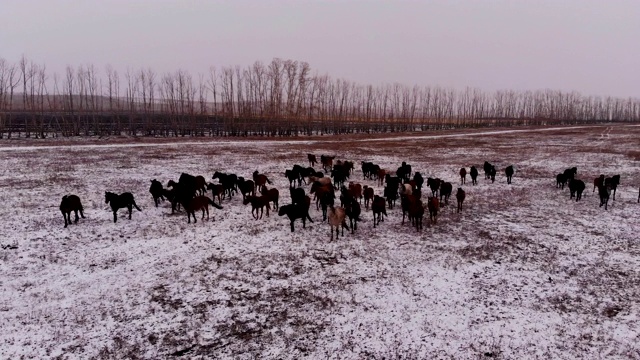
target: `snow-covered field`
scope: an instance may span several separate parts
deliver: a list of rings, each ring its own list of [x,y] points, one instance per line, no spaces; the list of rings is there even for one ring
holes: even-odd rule
[[[0,142],[0,215],[2,219],[0,259],[0,358],[122,359],[209,358],[463,359],[640,358],[640,206],[637,202],[640,179],[640,127],[616,125],[530,131],[453,134],[356,141],[348,138],[293,141],[172,141],[156,146],[142,146],[109,145],[109,140],[92,140],[91,146],[73,147],[51,140],[46,148],[32,147],[39,142]],[[223,201],[224,210],[212,209],[211,219],[188,225],[184,213],[172,215],[168,202],[155,209],[148,190],[151,179],[176,180],[182,171],[211,177],[214,171],[233,172],[249,178],[254,170],[267,174],[281,191],[281,205],[290,203],[284,171],[295,163],[307,166],[306,153],[337,155],[337,160],[372,161],[391,170],[406,161],[423,174],[457,183],[459,167],[480,166],[487,159],[500,169],[494,185],[480,174],[478,186],[464,185],[467,195],[463,214],[455,214],[455,205],[446,206],[437,224],[418,233],[408,224],[402,225],[399,206],[374,231],[371,212],[365,213],[356,233],[330,243],[328,226],[314,206],[311,215],[315,222],[291,234],[288,219],[275,215],[256,221],[239,196]],[[555,189],[554,175],[574,165],[587,186],[582,202],[569,201],[568,190]],[[134,211],[131,221],[122,209],[116,224],[104,200],[104,191],[132,192],[143,212]],[[608,211],[600,208],[597,193],[591,193],[594,176],[620,174],[622,181]],[[63,194],[77,193],[83,201],[86,218],[65,229],[58,207]],[[512,163],[518,168],[512,185],[507,185],[502,169]],[[357,167],[352,180],[372,186]]]

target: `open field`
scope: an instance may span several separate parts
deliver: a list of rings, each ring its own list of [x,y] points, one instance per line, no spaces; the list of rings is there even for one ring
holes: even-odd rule
[[[34,358],[93,359],[233,358],[454,359],[640,358],[640,206],[637,202],[640,179],[640,126],[615,125],[555,129],[455,132],[381,138],[348,137],[258,141],[125,141],[121,139],[0,142],[0,214],[3,220],[0,254],[0,359]],[[173,215],[167,201],[156,209],[148,190],[151,178],[166,182],[186,172],[211,178],[214,171],[233,172],[249,178],[254,170],[267,174],[281,192],[280,205],[289,204],[288,181],[282,172],[294,164],[307,165],[306,153],[337,155],[337,160],[373,161],[386,169],[396,169],[405,160],[425,176],[440,177],[457,185],[459,168],[476,165],[481,172],[478,186],[464,185],[467,195],[463,214],[455,214],[455,205],[446,206],[436,225],[417,232],[409,224],[401,225],[400,203],[374,231],[371,212],[365,213],[356,233],[329,243],[329,227],[312,205],[313,223],[291,234],[288,219],[275,215],[255,221],[239,196],[223,201],[224,210],[211,209],[211,219],[188,225],[184,213]],[[141,210],[129,220],[122,209],[116,224],[104,200],[104,191],[132,191]],[[581,202],[570,201],[568,190],[555,189],[555,174],[575,165],[587,188]],[[601,207],[591,181],[600,174],[621,174],[621,185],[607,212]],[[58,207],[63,194],[77,193],[83,201],[86,218],[65,229]],[[485,159],[497,165],[498,175],[494,184],[484,179],[481,168]],[[512,185],[507,185],[502,169],[511,163],[518,167]],[[376,182],[363,179],[358,165],[351,179],[372,187]]]

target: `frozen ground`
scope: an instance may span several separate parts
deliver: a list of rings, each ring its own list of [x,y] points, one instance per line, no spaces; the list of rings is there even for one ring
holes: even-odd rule
[[[2,224],[0,256],[0,358],[120,359],[125,358],[276,358],[407,359],[640,358],[640,231],[638,195],[640,176],[640,127],[616,125],[517,132],[464,133],[357,141],[344,137],[337,141],[179,141],[156,146],[122,146],[127,141],[115,140],[83,147],[68,147],[73,141],[50,140],[45,148],[24,146],[40,142],[0,142],[0,193]],[[478,186],[465,185],[467,197],[463,214],[455,214],[455,206],[446,207],[437,224],[420,232],[401,222],[401,213],[397,206],[375,231],[368,211],[356,234],[329,243],[329,225],[321,223],[321,213],[312,209],[313,224],[290,234],[288,220],[276,215],[256,222],[238,197],[223,201],[224,210],[213,210],[211,220],[188,225],[184,214],[172,215],[167,202],[155,209],[148,188],[153,177],[165,183],[185,172],[210,176],[217,170],[248,176],[256,169],[268,175],[282,192],[281,205],[290,203],[283,169],[306,162],[306,153],[336,154],[338,159],[375,162],[388,169],[396,169],[404,159],[420,172],[456,183],[458,169],[490,160],[500,169],[513,163],[518,170],[510,187],[500,171],[494,185],[480,177]],[[128,220],[123,209],[115,225],[104,201],[104,191],[133,192],[142,210]],[[568,191],[554,188],[554,175],[568,167],[578,166],[578,176],[588,184],[583,202],[569,201]],[[592,193],[592,179],[601,173],[621,175],[622,183],[608,211],[598,207],[597,193]],[[82,198],[87,218],[65,229],[58,207],[62,195],[73,192]],[[373,186],[357,169],[352,179]]]

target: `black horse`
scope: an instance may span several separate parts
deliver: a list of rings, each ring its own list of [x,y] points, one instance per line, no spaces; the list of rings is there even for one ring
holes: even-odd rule
[[[556,175],[556,187],[559,188],[564,189],[565,184],[567,183],[567,179],[564,173],[560,173]]]
[[[600,207],[605,206],[605,210],[609,209],[608,208],[608,203],[610,196],[611,192],[611,188],[609,186],[603,185],[598,186],[598,187],[600,202]]]
[[[350,221],[352,235],[357,229],[357,222],[362,220],[360,219],[361,211],[361,207],[359,203],[355,198],[351,198],[347,204],[345,208],[346,214]]]
[[[571,168],[565,169],[563,173],[568,182],[574,179],[577,174],[577,167],[573,167]]]
[[[613,192],[613,200],[615,200],[615,196],[617,188],[617,187],[620,183],[620,175],[615,175],[610,178],[605,178],[604,181],[604,185],[609,187]]]
[[[164,201],[165,199],[164,194],[163,196],[164,190],[162,183],[156,180],[157,179],[152,179],[154,180],[151,180],[151,187],[150,185],[149,191],[151,194],[154,200],[155,206],[158,207],[159,201]]]
[[[309,197],[305,195],[301,202],[293,204],[281,206],[278,211],[278,215],[281,216],[287,215],[290,221],[291,232],[294,232],[294,221],[297,219],[301,219],[303,223],[303,228],[305,228],[307,219],[311,222],[313,222],[309,215],[309,209],[311,201]]]
[[[483,167],[485,175],[485,179],[489,179],[490,177],[491,169],[493,166],[492,164],[486,161],[485,160]]]
[[[118,195],[114,193],[109,192],[105,192],[105,203],[110,205],[113,212],[114,218],[114,223],[117,222],[117,211],[121,208],[127,207],[129,214],[129,219],[131,219],[132,209],[134,206],[138,211],[142,211],[137,205],[132,194],[128,192],[123,193]]]
[[[514,170],[513,165],[509,165],[511,166],[506,167],[505,172],[506,178],[507,176],[507,183],[510,184],[511,184],[512,177],[514,173]]]
[[[70,216],[72,210],[75,214],[75,219],[74,223],[78,224],[77,223],[79,219],[78,211],[83,219],[86,217],[83,214],[83,207],[79,197],[75,195],[67,195],[63,197],[59,208],[63,215],[65,223],[65,229],[71,222]]]
[[[478,170],[477,169],[475,166],[472,166],[470,170],[470,174],[472,181],[472,185],[476,185],[477,183]]]
[[[569,183],[570,195],[570,199],[574,197],[575,196],[576,197],[576,201],[579,201],[585,188],[585,184],[582,180],[572,179]]]

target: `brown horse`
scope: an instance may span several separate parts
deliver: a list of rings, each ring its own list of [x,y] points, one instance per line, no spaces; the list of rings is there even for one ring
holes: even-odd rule
[[[436,197],[428,197],[428,208],[430,217],[430,221],[434,224],[438,223],[437,222],[437,215],[439,210],[440,204],[439,199]]]
[[[600,186],[604,185],[605,177],[605,175],[601,174],[600,176],[594,179],[593,184],[594,185],[592,193],[595,192],[595,189],[600,187]]]
[[[207,220],[209,219],[209,205],[222,210],[222,206],[218,205],[212,200],[205,196],[197,196],[187,200],[188,199],[183,200],[182,205],[185,209],[187,213],[188,219],[188,224],[192,215],[194,219],[194,225],[197,221],[195,212],[202,209],[202,218],[203,220],[206,212]]]
[[[362,191],[362,186],[363,185],[352,182],[351,181],[348,185],[349,193],[350,191],[351,196],[357,200],[361,203],[362,201],[363,196]]]
[[[374,189],[365,185],[363,189],[364,200],[365,208],[368,209],[369,207],[370,202],[373,200],[374,196]]]
[[[378,186],[382,186],[384,183],[385,177],[386,179],[387,171],[384,169],[379,169],[376,174],[377,176],[378,182]]]
[[[323,169],[325,172],[332,169],[333,165],[333,161],[335,158],[335,156],[329,156],[321,155],[321,161],[323,168]]]
[[[457,203],[457,213],[462,212],[462,206],[465,199],[466,195],[465,191],[461,188],[458,188],[456,195]]]
[[[207,190],[211,190],[212,192],[212,196],[214,200],[215,200],[217,196],[218,202],[220,205],[221,203],[221,199],[224,197],[225,193],[225,189],[223,185],[219,184],[217,184],[209,183],[206,188]]]
[[[262,189],[261,192],[262,195],[268,198],[269,202],[273,203],[273,209],[276,210],[279,208],[279,193],[278,189],[274,188],[268,189],[265,184]]]
[[[70,215],[72,210],[75,214],[75,220],[74,222],[76,225],[79,219],[78,215],[78,211],[83,219],[86,217],[83,214],[83,207],[79,197],[75,195],[67,195],[63,197],[60,206],[60,211],[62,212],[65,223],[65,229],[71,222]]]
[[[243,202],[244,205],[251,204],[252,208],[252,215],[256,220],[261,219],[264,212],[265,205],[267,209],[267,217],[269,216],[269,212],[270,208],[269,203],[269,199],[265,196],[258,196],[248,195]],[[258,210],[260,214],[258,218]]]
[[[386,216],[386,203],[384,198],[377,195],[375,195],[371,206],[373,214],[374,220],[374,228],[382,221],[384,221],[384,216]]]
[[[461,184],[465,184],[466,182],[466,178],[467,172],[465,168],[461,168],[459,172],[461,179]]]
[[[266,183],[271,184],[273,183],[268,179],[266,175],[262,174],[259,174],[257,170],[253,172],[253,180],[255,184],[254,194],[257,190],[258,190],[263,188]]]
[[[319,210],[320,200],[325,194],[329,194],[333,198],[335,198],[335,192],[333,186],[330,182],[327,184],[323,184],[319,181],[315,181],[312,185],[310,192],[311,194],[315,194],[316,205],[317,209],[315,210]]]
[[[412,222],[415,226],[417,231],[421,231],[423,226],[424,208],[424,206],[421,200],[417,199],[417,200],[410,202],[408,210],[409,217]]]
[[[307,154],[308,160],[311,167],[315,166],[315,165],[317,162],[316,155],[312,154]]]

